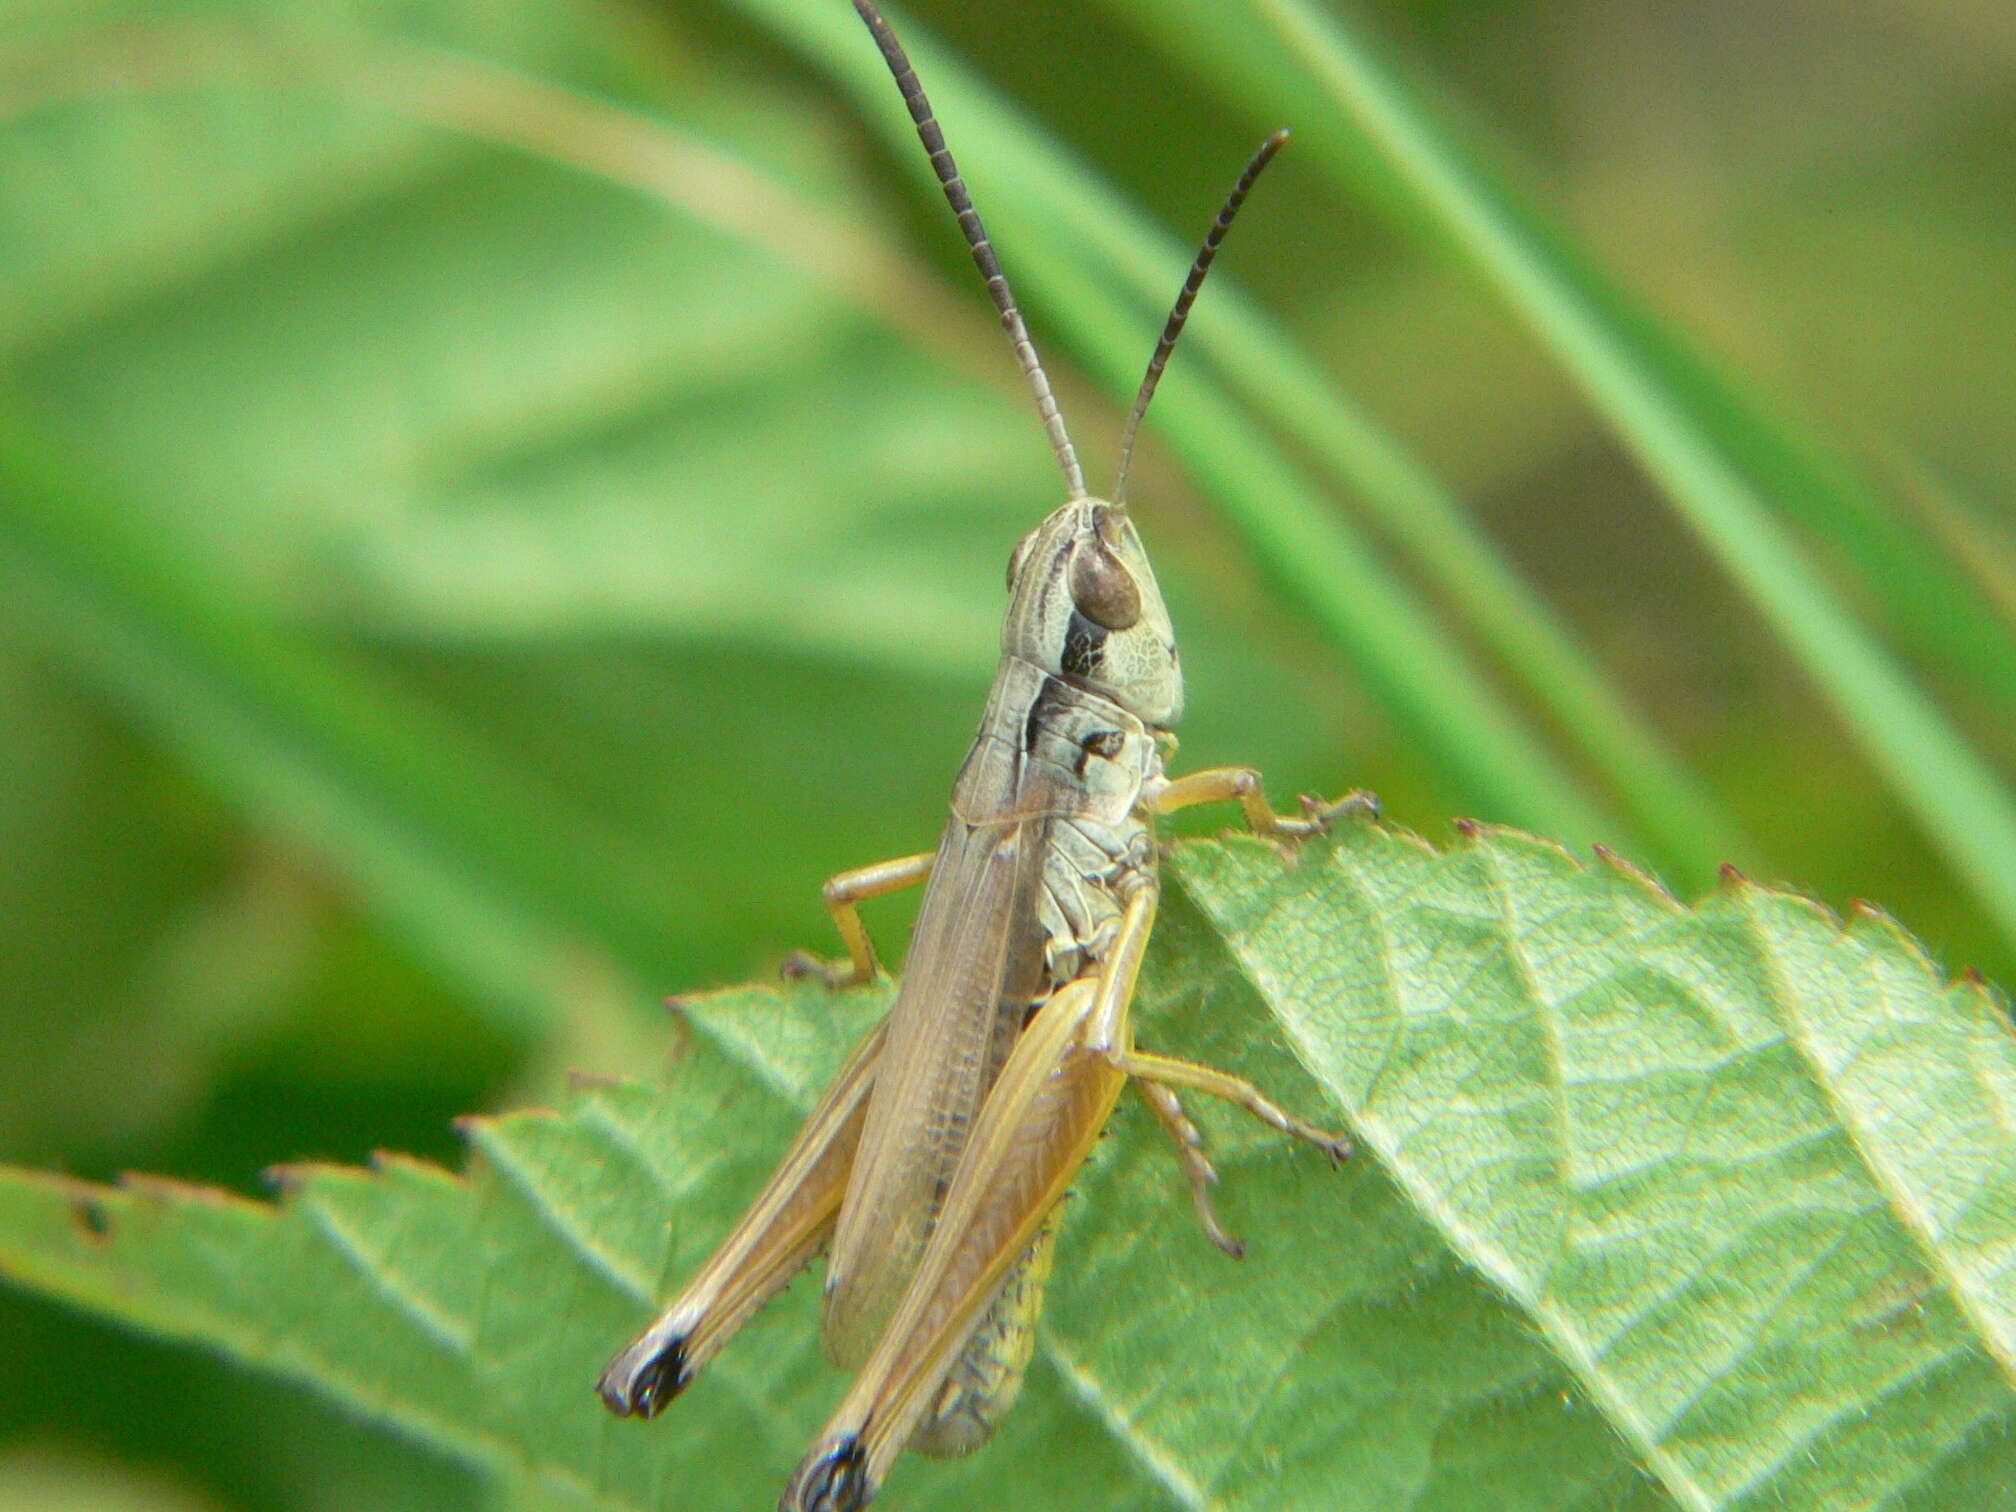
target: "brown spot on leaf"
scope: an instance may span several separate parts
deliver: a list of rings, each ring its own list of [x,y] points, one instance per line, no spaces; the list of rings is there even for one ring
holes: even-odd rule
[[[113,1236],[114,1228],[111,1213],[98,1197],[81,1195],[73,1198],[70,1207],[71,1218],[87,1242],[98,1245],[107,1244]]]

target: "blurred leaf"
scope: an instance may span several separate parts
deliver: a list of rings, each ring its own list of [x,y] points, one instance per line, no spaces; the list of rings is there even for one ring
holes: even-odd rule
[[[322,1395],[240,1369],[220,1357],[152,1339],[37,1297],[0,1287],[0,1414],[9,1438],[0,1453],[0,1505],[16,1512],[29,1489],[47,1485],[50,1509],[88,1506],[87,1495],[152,1495],[230,1512],[480,1512],[483,1478],[338,1406]]]
[[[193,554],[177,552],[117,500],[78,474],[15,423],[0,430],[0,572],[25,622],[89,676],[117,693],[273,828],[317,850],[424,944],[485,990],[482,1001],[522,1026],[542,1020],[567,961],[592,954],[589,941],[649,939],[639,883],[625,892],[624,859],[618,844],[568,822],[562,805],[494,765],[445,723],[338,657],[264,624]]]
[[[797,264],[814,263],[852,298],[881,269],[872,238],[827,236],[848,191],[810,115],[768,87],[685,68],[671,103],[719,133],[711,143],[566,82],[615,70],[624,52],[599,28],[484,21],[452,4],[363,28],[282,8],[256,28],[206,5],[129,29],[119,8],[21,63],[17,115],[0,121],[0,160],[90,163],[68,197],[40,176],[36,212],[100,237],[96,260],[20,254],[23,319],[8,366],[46,426],[32,445],[103,517],[67,543],[108,621],[54,612],[23,628],[159,731],[234,805],[334,861],[367,903],[519,1024],[545,1020],[567,984],[625,973],[654,984],[747,970],[817,924],[821,873],[926,839],[995,653],[1001,562],[1052,489],[1028,420],[850,311]],[[291,753],[378,812],[324,820],[269,769],[273,748],[221,738],[209,712],[134,660],[112,675],[102,634],[188,642],[97,548],[98,529],[125,536],[134,573],[149,550],[234,629],[202,652],[219,678],[276,639],[293,688],[269,693],[302,717],[303,664],[346,669]],[[1198,747],[1266,759],[1282,781],[1341,788],[1338,753],[1361,718],[1316,666],[1293,667],[1249,616],[1186,630]],[[937,317],[933,280],[902,264],[868,307],[906,337]],[[242,194],[205,198],[203,163],[242,165]],[[426,50],[435,33],[462,23],[485,55]],[[748,224],[820,234],[811,246],[749,239]],[[379,874],[366,853],[428,870],[426,886]],[[982,300],[954,305],[999,357]],[[181,236],[216,255],[180,258]]]
[[[172,1006],[177,951],[162,940],[239,917],[226,901],[228,861],[208,832],[203,804],[169,802],[172,789],[130,740],[121,740],[62,676],[28,650],[12,615],[0,611],[0,814],[0,955],[8,964],[0,1032],[10,1052],[0,1058],[0,1144],[15,1160],[52,1161],[115,1145],[171,1121],[204,1086],[217,1045],[206,1029],[242,1009],[247,1023],[270,1011],[273,1001],[259,989],[278,985],[287,974],[276,953],[249,952],[246,971],[213,997],[205,987],[203,1022]],[[144,1056],[150,1075],[136,1086],[129,1050]],[[284,893],[263,917],[273,924],[288,906]],[[145,1019],[140,1034],[130,1034],[135,1016]],[[119,1011],[144,1002],[144,1014]]]
[[[1027,428],[867,326],[826,288],[882,287],[868,306],[909,336],[938,324],[931,291],[902,286],[916,272],[824,206],[845,185],[789,104],[697,76],[674,103],[729,140],[726,146],[565,85],[542,50],[507,34],[483,57],[430,48],[420,17],[380,30],[283,8],[258,27],[197,7],[207,24],[155,22],[137,34],[164,54],[124,75],[91,51],[135,39],[111,26],[22,65],[29,105],[0,137],[0,161],[86,160],[108,187],[36,203],[36,217],[96,238],[96,261],[17,247],[18,296],[34,327],[6,351],[14,377],[168,529],[191,537],[272,609],[448,642],[673,633],[697,644],[726,639],[939,674],[993,639],[992,614],[946,572],[945,546],[997,563],[1031,512],[1011,485]],[[246,229],[257,217],[200,179],[204,163],[244,156],[258,169],[243,190],[296,217],[263,240]],[[160,223],[182,216],[215,261],[190,264],[164,246]],[[118,248],[135,277],[104,276],[87,304],[62,292],[106,260]],[[816,168],[817,197],[791,184]]]
[[[913,706],[939,704],[949,676],[983,687],[997,628],[999,565],[1030,512],[1017,496],[1007,418],[862,323],[799,272],[635,192],[440,131],[434,117],[495,118],[494,83],[526,133],[567,79],[616,72],[639,38],[566,5],[504,17],[451,3],[400,8],[280,7],[251,25],[230,5],[75,12],[0,49],[0,171],[25,212],[20,242],[0,244],[17,321],[0,332],[0,354],[43,428],[0,520],[23,574],[45,574],[67,552],[59,609],[25,592],[13,608],[26,638],[160,732],[236,807],[334,862],[365,901],[518,1028],[545,1021],[577,980],[607,983],[607,952],[653,983],[751,966],[783,936],[782,920],[817,917],[816,877],[889,840],[889,814],[939,806],[956,747],[940,758]],[[758,146],[739,159],[832,170],[778,102],[698,71],[680,103]],[[824,739],[841,752],[894,725],[916,737],[878,770],[891,789],[847,808],[849,786],[819,793]],[[746,806],[725,841],[715,790],[773,759],[803,779],[781,803]],[[226,688],[277,643],[282,686]],[[151,656],[208,658],[195,696]],[[303,802],[292,760],[344,795]],[[244,720],[298,719],[284,752]],[[132,585],[148,576],[180,580],[179,609]],[[693,649],[675,669],[648,648],[675,636]],[[923,685],[858,689],[860,667]],[[441,42],[488,50],[478,58],[422,51]],[[45,505],[67,539],[35,535]],[[1335,725],[1297,721],[1305,748]],[[199,648],[206,613],[228,627]]]
[[[1939,709],[1844,606],[1765,503],[1768,496],[1795,513],[1817,539],[1847,547],[1871,590],[1932,657],[1960,659],[2009,712],[2016,712],[2016,647],[1970,585],[1851,476],[1845,466],[1804,442],[1719,377],[1612,284],[1489,170],[1479,165],[1377,50],[1363,28],[1294,0],[1252,0],[1266,26],[1256,27],[1232,9],[1158,0],[1125,0],[1153,20],[1143,30],[1168,45],[1208,57],[1211,71],[1279,113],[1298,99],[1310,114],[1307,135],[1347,190],[1369,169],[1387,200],[1484,276],[1549,345],[1765,615],[2006,935],[2016,936],[2016,802]]]
[[[1190,1232],[1162,1148],[1108,1147],[1077,1186],[1036,1383],[997,1446],[967,1462],[904,1468],[896,1493],[918,1507],[970,1506],[1009,1464],[1031,1505],[1584,1509],[1987,1505],[2012,1472],[2016,1321],[2008,1282],[2016,1188],[2016,1040],[1984,987],[1944,984],[1909,937],[1870,911],[1845,928],[1803,900],[1736,882],[1691,912],[1614,862],[1583,870],[1556,848],[1507,832],[1476,834],[1446,854],[1368,825],[1289,866],[1257,841],[1185,845],[1144,993],[1148,1042],[1213,1059],[1309,1105],[1277,1030],[1365,1144],[1344,1176],[1241,1126],[1224,1142],[1229,1188],[1257,1257],[1235,1271]],[[523,1503],[624,1509],[746,1501],[752,1480],[782,1480],[832,1391],[817,1365],[808,1288],[785,1300],[653,1428],[608,1419],[587,1390],[602,1359],[714,1241],[885,994],[743,989],[693,1004],[695,1039],[670,1098],[630,1084],[586,1087],[560,1113],[526,1112],[470,1125],[478,1159],[468,1179],[393,1158],[372,1171],[298,1168],[279,1208],[150,1180],[109,1189],[20,1171],[0,1179],[0,1267],[24,1285],[303,1380],[505,1479]]]
[[[499,6],[468,0],[415,0],[392,8],[355,0],[245,4],[240,0],[94,0],[47,5],[34,17],[14,17],[0,45],[0,174],[9,215],[0,224],[0,355],[10,358],[75,336],[133,306],[230,274],[243,261],[286,249],[305,234],[338,229],[345,215],[452,168],[461,151],[451,139],[382,103],[363,87],[330,88],[317,72],[371,36],[442,48],[460,48],[556,75],[604,83],[637,37],[618,17],[572,4]]]
[[[216,1503],[174,1482],[72,1452],[16,1448],[0,1454],[0,1503],[13,1512],[210,1512]]]
[[[1895,459],[1910,501],[1926,526],[1969,573],[1984,597],[2008,627],[2016,628],[2016,522],[2006,499],[1989,502],[1980,490],[1963,487],[1958,479],[1920,459]]]

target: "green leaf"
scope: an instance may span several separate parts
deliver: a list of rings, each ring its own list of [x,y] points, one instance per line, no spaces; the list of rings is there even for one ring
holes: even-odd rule
[[[923,1509],[998,1501],[1007,1474],[1023,1504],[1054,1507],[1521,1509],[1962,1508],[1988,1505],[2016,1472],[2016,1040],[1987,988],[1946,982],[1902,930],[1868,909],[1844,926],[1807,901],[1735,880],[1691,911],[1615,861],[1584,868],[1557,848],[1510,832],[1472,832],[1446,854],[1372,825],[1357,825],[1292,864],[1250,839],[1182,845],[1142,993],[1142,1042],[1225,1066],[1355,1131],[1363,1154],[1340,1173],[1264,1131],[1207,1111],[1229,1219],[1249,1242],[1250,1260],[1232,1266],[1195,1233],[1165,1147],[1130,1101],[1076,1187],[1031,1390],[994,1445],[965,1462],[905,1462],[890,1496]],[[28,1287],[310,1384],[491,1473],[516,1504],[619,1510],[745,1504],[782,1482],[840,1385],[816,1357],[813,1286],[786,1295],[655,1425],[610,1420],[589,1393],[599,1365],[721,1235],[836,1062],[887,996],[757,987],[691,1003],[691,1040],[668,1093],[629,1084],[583,1086],[563,1109],[473,1121],[467,1177],[388,1157],[372,1171],[297,1167],[278,1206],[138,1178],[113,1189],[25,1171],[0,1174],[0,1271]]]
[[[1999,1006],[1979,984],[1945,985],[1913,941],[1880,913],[1861,907],[1845,930],[1813,903],[1736,879],[1693,912],[1617,862],[1585,870],[1557,848],[1501,833],[1440,856],[1397,840],[1343,845],[1312,876],[1266,876],[1247,848],[1186,852],[1177,870],[1277,1013],[1301,1058],[1347,1110],[1370,1149],[1459,1254],[1508,1296],[1678,1506],[1874,1506],[1970,1483],[1984,1457],[2006,1460],[2016,1377],[2016,1292],[2010,1285],[2016,1225],[2016,1044]],[[1951,1491],[1927,1504],[1970,1505]]]
[[[169,748],[232,813],[328,867],[466,995],[523,1033],[570,1011],[583,978],[649,982],[732,979],[817,915],[817,878],[907,834],[926,844],[998,647],[1002,562],[1056,486],[1022,399],[959,380],[943,352],[1014,383],[983,295],[915,268],[845,207],[862,196],[824,120],[770,83],[669,51],[594,10],[562,5],[546,20],[441,0],[401,8],[277,7],[252,24],[231,7],[200,0],[170,16],[69,15],[44,38],[0,44],[0,178],[24,197],[18,243],[0,234],[0,360],[17,401],[0,448],[0,567],[22,638]],[[1197,615],[1183,634],[1198,712],[1189,737],[1264,763],[1282,785],[1342,786],[1335,753],[1360,712],[1337,684],[1289,661],[1238,617]],[[1178,593],[1204,573],[1171,560],[1163,578]],[[139,84],[121,70],[128,50],[154,61]],[[133,577],[175,578],[174,607]],[[755,784],[775,801],[720,803]]]
[[[260,620],[205,559],[154,529],[17,419],[0,424],[0,576],[24,622],[126,701],[272,828],[313,848],[428,948],[487,990],[480,1000],[516,1028],[543,1022],[568,965],[608,959],[593,942],[624,941],[642,959],[653,932],[647,868],[620,837],[598,832],[557,798],[498,763],[454,726],[338,653]]]
[[[31,1449],[0,1453],[0,1503],[14,1512],[217,1512],[218,1504],[164,1477],[137,1473],[114,1462],[70,1454]]]

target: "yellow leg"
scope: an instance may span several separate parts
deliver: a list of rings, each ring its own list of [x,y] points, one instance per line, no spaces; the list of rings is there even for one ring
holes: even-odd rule
[[[1238,801],[1251,830],[1266,837],[1294,841],[1327,832],[1332,820],[1348,812],[1378,813],[1377,797],[1359,790],[1331,803],[1306,796],[1301,799],[1301,817],[1278,816],[1268,805],[1260,773],[1252,767],[1221,767],[1201,770],[1170,781],[1155,798],[1155,810],[1165,814],[1205,803]]]
[[[1243,1079],[1178,1060],[1135,1052],[1131,1040],[1130,1005],[1158,896],[1150,885],[1129,900],[1120,930],[1099,974],[1066,984],[1044,1003],[1019,1038],[974,1122],[924,1252],[894,1315],[842,1404],[794,1476],[780,1505],[784,1512],[850,1512],[870,1502],[892,1462],[942,1396],[942,1385],[990,1310],[1001,1283],[1051,1213],[1098,1137],[1125,1078],[1137,1078],[1152,1109],[1172,1127],[1214,1240],[1234,1249],[1200,1195],[1213,1179],[1195,1133],[1174,1094],[1177,1088],[1200,1090],[1235,1102],[1276,1128],[1315,1142],[1338,1158],[1349,1144],[1285,1113]]]
[[[1335,1161],[1341,1161],[1353,1150],[1350,1138],[1320,1129],[1288,1113],[1263,1095],[1251,1082],[1216,1069],[1181,1060],[1137,1051],[1130,1048],[1109,1052],[1109,1060],[1126,1075],[1165,1088],[1197,1091],[1237,1105],[1267,1125],[1318,1146]]]
[[[924,853],[865,866],[835,875],[823,887],[824,900],[850,956],[846,963],[826,963],[801,950],[785,960],[782,969],[786,977],[816,975],[834,988],[862,985],[873,980],[879,971],[876,952],[858,910],[858,903],[923,882],[932,870],[936,853]]]
[[[654,1417],[769,1298],[781,1290],[828,1242],[847,1183],[884,1045],[885,1019],[857,1046],[801,1129],[763,1190],[696,1276],[646,1330],[608,1364],[597,1387],[606,1405],[617,1416]]]
[[[1209,1203],[1208,1190],[1217,1178],[1201,1150],[1201,1138],[1174,1095],[1179,1088],[1198,1091],[1235,1103],[1276,1129],[1315,1143],[1336,1161],[1352,1149],[1348,1138],[1323,1131],[1279,1108],[1248,1081],[1193,1063],[1134,1050],[1130,1009],[1160,894],[1151,884],[1131,898],[1098,982],[1086,1037],[1087,1047],[1137,1083],[1151,1110],[1176,1141],[1200,1219],[1212,1241],[1229,1254],[1241,1254],[1240,1245],[1223,1231]]]
[[[1159,899],[1159,888],[1152,884],[1143,886],[1128,902],[1113,944],[1100,972],[1087,1040],[1088,1047],[1100,1053],[1131,1046],[1130,1011]]]
[[[871,1500],[895,1458],[941,1398],[943,1383],[990,1310],[1002,1282],[1024,1255],[1092,1149],[1124,1083],[1107,1058],[1086,1051],[1083,1040],[1095,999],[1093,981],[1079,978],[1048,998],[1019,1038],[975,1120],[922,1257],[877,1346],[785,1492],[779,1512],[856,1512]]]
[[[1224,1230],[1210,1198],[1210,1190],[1220,1178],[1204,1151],[1201,1132],[1188,1117],[1175,1093],[1162,1084],[1137,1079],[1132,1085],[1177,1147],[1179,1161],[1190,1187],[1198,1220],[1212,1243],[1231,1258],[1243,1258],[1243,1244]]]

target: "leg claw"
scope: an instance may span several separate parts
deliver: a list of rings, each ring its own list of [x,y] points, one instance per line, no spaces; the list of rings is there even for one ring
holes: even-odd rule
[[[824,983],[829,990],[839,990],[860,985],[869,979],[857,973],[850,962],[830,963],[821,960],[810,953],[802,950],[794,952],[780,964],[780,976],[787,981],[815,978]]]
[[[1310,794],[1299,795],[1300,818],[1276,817],[1272,829],[1274,836],[1292,848],[1305,839],[1329,834],[1335,820],[1346,815],[1363,815],[1377,819],[1379,812],[1379,802],[1375,795],[1361,790],[1352,792],[1333,802]]]
[[[793,981],[810,976],[815,976],[831,981],[827,966],[807,951],[795,951],[784,959],[779,967],[779,974],[784,980]]]
[[[1379,819],[1381,811],[1380,802],[1376,794],[1363,790],[1355,790],[1334,801],[1327,801],[1312,795],[1301,795],[1301,805],[1305,818],[1326,833],[1334,821],[1344,817],[1362,817],[1373,820]]]

